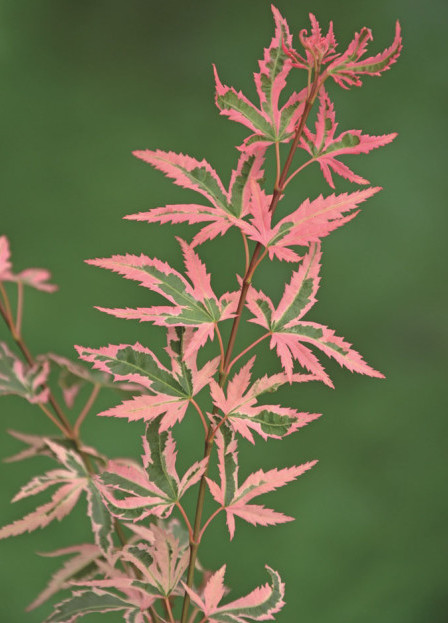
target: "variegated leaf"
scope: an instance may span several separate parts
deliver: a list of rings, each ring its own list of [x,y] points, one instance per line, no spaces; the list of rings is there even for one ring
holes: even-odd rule
[[[49,372],[49,364],[44,362],[31,366],[24,362],[11,352],[6,344],[2,342],[0,344],[0,396],[10,394],[17,395],[26,399],[31,403],[47,403],[49,396],[49,390],[45,385]]]
[[[294,432],[320,416],[320,414],[312,414],[299,412],[291,408],[282,407],[278,405],[258,405],[258,396],[287,382],[288,378],[286,374],[276,375],[275,379],[264,378],[256,381],[251,385],[251,371],[255,358],[253,356],[229,382],[225,391],[213,380],[211,384],[211,394],[214,404],[221,411],[227,425],[254,444],[253,431],[265,439],[272,438],[279,439]],[[314,380],[314,378],[306,375],[294,375],[291,381],[300,382]]]
[[[146,434],[143,438],[143,469],[137,466],[125,465],[111,461],[106,470],[97,477],[97,484],[111,513],[116,517],[129,521],[139,521],[150,515],[165,518],[170,515],[175,504],[189,488],[199,481],[205,469],[206,460],[194,463],[180,480],[176,470],[176,449],[174,440],[170,431],[161,431],[158,419],[147,424]]]
[[[242,485],[238,486],[238,463],[235,438],[222,428],[216,437],[218,452],[220,481],[219,485],[209,478],[206,479],[212,495],[225,511],[230,536],[232,540],[235,532],[235,517],[237,516],[254,525],[273,525],[290,521],[295,519],[262,506],[249,503],[253,498],[283,486],[314,466],[317,461],[308,462],[299,466],[281,469],[273,469],[266,472],[259,470],[248,477]]]
[[[267,329],[271,335],[271,348],[275,348],[290,383],[293,379],[294,360],[318,379],[332,387],[334,386],[319,361],[313,353],[305,344],[311,344],[352,371],[383,379],[382,374],[368,365],[359,354],[344,340],[336,336],[333,331],[322,325],[310,322],[303,322],[302,318],[315,303],[319,282],[319,275],[321,252],[318,244],[313,244],[298,270],[293,273],[290,283],[286,285],[284,293],[277,309],[264,293],[251,288],[248,293],[247,306],[253,315],[251,321]]]
[[[114,592],[95,588],[83,591],[75,591],[71,597],[63,601],[57,605],[52,615],[47,619],[45,623],[73,623],[79,618],[88,614],[101,613],[106,613],[116,611],[123,611],[127,617],[130,613],[134,613],[135,616],[141,612],[140,607],[127,598],[118,596]],[[141,617],[139,622],[144,623]],[[136,623],[139,620],[134,617]],[[128,618],[129,622],[133,620]]]
[[[335,136],[337,125],[335,118],[334,106],[330,99],[326,90],[322,88],[320,92],[320,105],[314,133],[305,127],[303,136],[299,145],[311,155],[311,161],[318,162],[325,178],[329,185],[334,189],[334,183],[332,177],[332,171],[350,181],[361,184],[368,184],[367,180],[355,174],[344,164],[338,160],[339,157],[348,154],[363,154],[387,144],[396,138],[396,133],[374,136],[363,134],[361,130],[351,130],[343,132],[339,135]]]
[[[177,184],[200,193],[210,201],[210,206],[190,204],[169,205],[125,217],[130,220],[165,223],[178,223],[185,222],[192,224],[209,222],[193,239],[193,246],[223,234],[232,226],[239,226],[240,219],[244,217],[247,211],[247,189],[249,180],[254,179],[258,180],[262,176],[263,150],[256,150],[251,154],[241,154],[237,167],[232,173],[229,189],[226,190],[216,173],[206,161],[199,162],[193,158],[171,152],[144,150],[133,154],[163,172]]]
[[[105,259],[88,260],[88,263],[117,272],[126,278],[138,281],[144,286],[166,298],[173,306],[157,306],[149,308],[129,309],[99,309],[118,317],[151,321],[156,325],[168,327],[172,326],[197,327],[196,331],[190,342],[185,354],[187,356],[197,351],[209,338],[213,340],[215,324],[223,320],[232,318],[237,304],[237,293],[227,293],[218,300],[211,288],[206,268],[190,245],[179,239],[183,251],[186,271],[191,280],[191,284],[177,271],[172,268],[165,262],[142,255],[138,256],[127,255],[123,256],[116,255]]]
[[[255,182],[252,186],[251,220],[243,223],[241,227],[244,233],[251,239],[263,245],[268,251],[269,257],[290,262],[297,262],[302,258],[290,247],[299,246],[307,246],[311,243],[316,242],[338,228],[352,220],[359,212],[358,205],[378,192],[382,188],[374,187],[351,193],[334,194],[324,198],[321,195],[311,202],[308,198],[294,211],[279,221],[276,225],[272,225],[271,196],[265,194]]]
[[[270,144],[290,141],[293,135],[295,127],[302,113],[307,90],[303,89],[300,93],[293,93],[285,104],[281,108],[279,102],[280,96],[286,84],[286,79],[292,66],[288,54],[285,50],[285,44],[290,45],[292,39],[287,23],[276,8],[272,7],[275,24],[275,34],[269,47],[265,49],[263,58],[259,63],[259,72],[254,74],[255,83],[260,102],[259,109],[241,93],[232,88],[222,84],[215,67],[216,95],[216,104],[222,114],[248,127],[252,133],[239,148],[244,152],[251,153],[255,150],[261,149],[265,150]]]
[[[96,561],[102,557],[102,553],[100,549],[97,545],[89,544],[83,544],[45,553],[39,555],[47,557],[61,556],[73,554],[71,558],[63,564],[61,568],[57,570],[50,580],[47,586],[25,610],[30,611],[40,606],[56,593],[66,588],[70,585],[70,581],[75,580],[89,579],[98,572],[98,567]]]
[[[270,582],[253,590],[250,594],[227,604],[218,606],[225,593],[224,583],[225,565],[210,577],[201,595],[186,586],[185,587],[194,605],[202,611],[209,623],[245,623],[249,620],[261,621],[274,619],[273,615],[280,611],[284,604],[284,586],[278,573],[266,565],[266,568],[270,576]]]

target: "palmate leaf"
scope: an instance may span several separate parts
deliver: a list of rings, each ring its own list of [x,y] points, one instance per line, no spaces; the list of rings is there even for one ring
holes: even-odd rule
[[[218,452],[220,481],[219,485],[207,477],[207,483],[213,497],[225,510],[230,537],[232,540],[235,532],[235,515],[254,525],[273,525],[290,521],[294,518],[262,506],[249,503],[253,498],[281,487],[295,479],[315,465],[317,461],[310,462],[297,466],[278,470],[277,468],[267,471],[259,470],[248,477],[242,485],[238,486],[238,468],[237,447],[234,434],[223,426],[216,437]]]
[[[49,389],[44,386],[49,374],[49,364],[44,362],[31,366],[25,363],[9,350],[8,346],[4,343],[0,341],[0,396],[9,394],[16,395],[26,399],[29,403],[44,403],[48,402],[49,396]]]
[[[180,594],[181,590],[179,583],[188,565],[189,557],[189,548],[188,543],[180,543],[170,529],[166,529],[161,525],[154,524],[151,528],[155,539],[152,544],[139,543],[125,547],[119,554],[119,558],[122,562],[130,564],[139,570],[142,582],[154,588],[154,593],[165,598],[175,593]]]
[[[272,7],[275,24],[275,34],[269,47],[265,49],[263,58],[259,63],[260,72],[254,74],[255,83],[261,106],[258,108],[240,92],[222,84],[215,67],[216,93],[216,104],[222,114],[248,127],[252,133],[239,148],[244,152],[251,153],[260,147],[264,149],[272,143],[287,142],[292,138],[295,127],[302,113],[307,92],[307,88],[298,93],[293,93],[285,104],[280,109],[279,99],[292,65],[284,48],[285,44],[291,45],[292,37],[287,23],[276,8]]]
[[[271,335],[271,348],[275,348],[287,376],[292,382],[294,361],[298,361],[300,365],[308,370],[318,378],[331,387],[332,383],[321,364],[312,352],[304,343],[313,345],[351,371],[383,379],[383,374],[370,367],[356,351],[352,349],[350,344],[337,336],[326,326],[310,322],[303,322],[302,318],[315,303],[319,282],[319,274],[321,253],[319,244],[313,244],[298,270],[293,273],[290,283],[286,285],[284,293],[277,308],[263,292],[251,288],[248,293],[247,306],[253,315],[251,321],[267,329]]]
[[[252,217],[251,221],[242,223],[241,228],[249,238],[262,244],[267,250],[271,259],[276,258],[282,261],[296,262],[301,259],[299,255],[289,247],[298,246],[307,246],[311,243],[316,242],[353,219],[358,213],[358,205],[378,192],[382,188],[374,187],[351,193],[334,194],[324,198],[320,195],[313,201],[307,199],[294,211],[279,221],[276,225],[272,225],[273,216],[270,208],[272,196],[265,194],[257,184],[253,182],[252,187],[251,211]]]
[[[397,20],[394,40],[391,46],[375,56],[360,60],[367,50],[368,41],[373,39],[371,30],[363,27],[360,32],[356,34],[344,53],[336,53],[337,44],[333,30],[333,23],[330,22],[328,33],[323,37],[319,23],[314,15],[310,13],[311,31],[310,36],[304,28],[299,35],[300,41],[305,51],[304,57],[290,46],[290,42],[285,41],[284,52],[289,56],[293,66],[308,70],[314,68],[316,61],[321,65],[328,65],[325,72],[325,76],[330,76],[338,84],[344,88],[352,86],[362,86],[362,75],[380,76],[382,72],[387,70],[399,57],[402,47],[400,25]]]
[[[345,131],[335,138],[335,133],[338,125],[335,121],[334,105],[329,98],[328,93],[322,88],[319,95],[320,99],[320,105],[314,133],[305,127],[303,136],[299,145],[312,156],[312,160],[318,162],[325,178],[329,185],[334,189],[334,183],[332,177],[332,171],[350,181],[361,184],[368,184],[367,180],[353,173],[346,165],[339,161],[338,157],[347,154],[363,154],[390,143],[398,135],[395,133],[378,136],[371,136],[363,134],[361,130],[353,130]]]
[[[79,591],[75,591],[69,599],[63,601],[57,605],[52,615],[46,619],[45,623],[72,623],[78,619],[88,614],[101,613],[107,613],[115,611],[123,611],[124,620],[128,623],[146,623],[145,618],[139,603],[134,603],[139,600],[118,596],[115,592],[108,590],[93,588],[89,590]],[[147,608],[152,603],[147,599]],[[139,595],[135,589],[133,595]]]
[[[266,565],[266,568],[270,576],[270,582],[255,589],[246,596],[221,606],[219,604],[225,594],[224,581],[226,567],[225,565],[210,577],[201,595],[186,586],[185,587],[194,605],[202,611],[210,623],[245,623],[249,620],[254,621],[273,620],[276,613],[280,611],[284,604],[284,586],[278,573]]]
[[[259,434],[263,439],[272,438],[279,439],[294,432],[320,416],[320,414],[298,412],[294,409],[282,407],[278,405],[257,405],[258,396],[269,391],[273,391],[283,384],[288,382],[287,374],[279,374],[272,377],[265,377],[256,381],[251,385],[251,369],[256,357],[252,357],[231,380],[228,384],[225,391],[214,381],[211,382],[211,394],[214,404],[221,412],[227,423],[233,430],[254,444],[253,432]],[[302,382],[314,380],[313,375],[301,375],[297,374],[292,377],[293,382]]]
[[[130,381],[144,391],[151,392],[134,398],[100,413],[102,415],[126,418],[130,421],[143,420],[148,422],[163,416],[160,420],[160,431],[166,430],[182,420],[193,397],[209,384],[217,369],[219,358],[215,358],[206,363],[201,369],[197,369],[196,354],[185,356],[190,340],[194,338],[193,328],[172,327],[168,329],[168,345],[167,350],[171,363],[171,370],[165,367],[150,350],[138,344],[132,345],[111,346],[99,349],[77,348],[81,358],[92,363],[96,368],[112,374],[114,379],[120,381]]]
[[[73,546],[50,552],[40,554],[41,556],[50,557],[54,557],[72,555],[70,559],[65,562],[61,568],[57,570],[50,580],[47,586],[26,609],[28,611],[35,609],[44,603],[55,594],[69,586],[70,581],[74,580],[89,579],[99,572],[97,562],[103,555],[101,550],[97,545],[91,544],[82,544]]]
[[[155,325],[168,327],[173,326],[196,327],[196,331],[189,341],[185,354],[186,358],[196,352],[209,338],[213,340],[216,323],[233,317],[237,302],[238,293],[226,293],[218,300],[210,286],[210,278],[204,265],[189,244],[179,238],[184,257],[186,271],[191,281],[191,284],[177,271],[172,268],[165,262],[142,255],[138,256],[128,255],[122,256],[116,255],[109,258],[88,260],[88,263],[117,272],[128,279],[139,281],[141,285],[159,294],[168,300],[173,305],[147,308],[129,309],[112,309],[98,308],[117,317],[147,321],[152,321]]]
[[[400,22],[396,21],[395,36],[391,46],[374,56],[362,59],[361,58],[366,52],[368,41],[373,39],[371,30],[367,28],[363,28],[360,32],[355,34],[354,38],[344,53],[336,58],[327,68],[328,73],[336,83],[345,88],[362,85],[362,76],[368,75],[373,76],[379,76],[383,72],[389,69],[397,60],[401,52],[402,45]]]
[[[206,460],[195,462],[180,479],[176,470],[176,449],[174,440],[170,431],[159,432],[160,425],[157,419],[147,425],[146,434],[143,439],[144,454],[143,459],[144,469],[131,465],[125,465],[111,460],[106,470],[97,477],[97,485],[110,512],[115,516],[126,521],[139,521],[151,515],[164,518],[170,515],[176,503],[188,489],[199,481],[205,469]]]
[[[65,469],[52,470],[40,476],[35,477],[21,489],[17,495],[13,498],[13,502],[41,493],[53,486],[60,485],[49,502],[39,507],[31,513],[7,526],[0,528],[0,539],[21,534],[45,527],[55,519],[60,520],[70,513],[79,499],[83,491],[87,493],[88,511],[96,543],[104,553],[112,549],[112,523],[109,515],[104,509],[90,474],[86,470],[83,461],[77,453],[47,438],[46,442],[56,459],[63,465]]]
[[[251,154],[241,154],[237,167],[232,173],[229,188],[226,190],[216,172],[205,160],[199,162],[193,158],[172,152],[155,151],[147,150],[134,152],[134,155],[163,172],[178,185],[192,190],[201,194],[209,200],[210,206],[191,204],[168,205],[125,217],[130,220],[165,223],[177,223],[186,222],[190,224],[207,223],[193,239],[193,247],[226,232],[232,226],[239,226],[239,221],[247,214],[248,196],[248,183],[250,179],[260,179],[263,173],[263,150],[257,149]]]

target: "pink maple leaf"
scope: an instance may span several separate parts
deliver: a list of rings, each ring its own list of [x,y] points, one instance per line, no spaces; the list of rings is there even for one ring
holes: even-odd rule
[[[110,512],[116,517],[129,521],[139,521],[151,515],[158,517],[165,518],[170,515],[175,505],[188,489],[200,480],[206,465],[206,460],[196,462],[189,467],[181,479],[176,471],[176,447],[171,431],[159,431],[159,423],[156,419],[147,425],[146,434],[143,438],[143,468],[138,465],[126,464],[116,461],[110,461],[105,471],[97,476],[97,485],[105,501]]]
[[[87,509],[96,543],[103,552],[108,552],[112,547],[112,526],[109,515],[102,504],[99,493],[86,469],[81,457],[75,452],[47,438],[46,443],[57,461],[63,465],[65,469],[52,470],[34,478],[21,489],[17,495],[13,498],[13,502],[44,492],[51,486],[60,485],[52,497],[50,502],[41,506],[24,517],[0,529],[0,539],[21,534],[45,527],[55,519],[60,520],[71,512],[83,491],[87,494]]]
[[[323,75],[323,80],[330,76],[343,88],[362,85],[361,76],[366,75],[378,76],[389,68],[399,57],[402,47],[400,25],[397,20],[394,40],[390,47],[374,56],[360,60],[367,50],[368,42],[373,39],[370,28],[362,28],[360,32],[356,34],[344,53],[336,53],[337,44],[333,30],[333,23],[330,22],[328,33],[323,36],[319,23],[314,15],[310,12],[311,32],[309,36],[306,29],[301,30],[299,34],[300,42],[305,51],[305,56],[300,55],[291,45],[288,41],[284,42],[283,49],[290,59],[293,66],[307,70],[313,69],[317,65],[328,65]]]
[[[45,589],[27,606],[26,611],[28,612],[40,606],[56,593],[68,587],[71,580],[75,577],[79,580],[83,576],[87,579],[99,571],[95,564],[104,554],[96,544],[83,544],[69,547],[46,553],[40,553],[41,556],[50,557],[64,556],[72,554],[74,555],[53,575]]]
[[[257,183],[253,182],[252,187],[251,213],[252,217],[251,221],[242,223],[241,228],[249,238],[258,242],[266,248],[271,259],[275,258],[290,262],[297,262],[302,258],[289,247],[298,246],[308,246],[311,242],[316,242],[338,228],[352,220],[358,213],[358,205],[379,191],[380,187],[374,187],[351,193],[333,194],[325,198],[321,195],[311,202],[308,198],[294,211],[283,218],[276,225],[272,224],[273,215],[270,209],[272,196],[264,194]]]
[[[248,207],[248,183],[250,179],[261,179],[264,149],[256,149],[250,154],[244,153],[240,156],[237,167],[232,173],[229,187],[227,191],[215,171],[206,160],[199,161],[189,156],[169,152],[145,150],[133,152],[135,156],[150,164],[164,173],[178,185],[202,194],[212,204],[208,206],[196,204],[183,204],[169,205],[125,217],[130,220],[165,223],[178,223],[185,222],[192,224],[211,222],[210,224],[202,227],[201,231],[193,237],[192,247],[226,233],[231,226],[239,226],[240,220],[246,215]]]
[[[167,349],[171,362],[171,370],[164,366],[151,350],[138,344],[113,346],[97,349],[77,347],[81,358],[94,364],[95,368],[113,375],[116,381],[129,381],[143,391],[147,390],[150,394],[144,394],[125,401],[120,405],[110,408],[98,415],[126,418],[130,421],[143,420],[147,422],[152,421],[162,416],[160,420],[160,431],[166,430],[182,420],[193,397],[209,384],[217,370],[220,357],[211,359],[202,368],[198,369],[194,352],[185,356],[185,352],[195,335],[192,328],[178,328],[170,327],[168,331],[168,345]]]
[[[389,69],[397,60],[401,52],[402,45],[400,22],[396,21],[395,36],[391,46],[376,55],[361,60],[361,58],[366,52],[368,43],[373,37],[370,29],[366,28],[362,28],[360,32],[355,34],[354,38],[344,53],[333,60],[327,68],[327,72],[338,84],[344,88],[348,88],[351,86],[361,86],[362,82],[361,77],[365,75],[378,76],[383,72]]]
[[[185,589],[188,593],[194,605],[202,611],[210,623],[221,623],[225,622],[244,623],[248,620],[262,621],[274,619],[274,615],[283,607],[284,585],[281,581],[279,574],[268,566],[266,568],[270,576],[271,582],[257,588],[245,596],[222,606],[218,606],[226,592],[224,585],[224,577],[226,569],[225,565],[210,577],[201,595],[184,584]]]
[[[258,433],[263,439],[274,438],[279,439],[294,432],[320,416],[320,414],[303,413],[291,408],[282,407],[278,405],[257,405],[258,398],[261,394],[272,391],[288,381],[287,375],[283,373],[270,377],[266,376],[257,380],[251,385],[251,369],[256,357],[252,357],[230,381],[224,391],[215,380],[211,382],[211,394],[214,404],[222,413],[228,425],[236,432],[240,434],[251,442],[255,444],[252,432]],[[300,382],[314,380],[314,376],[297,374],[292,377],[291,381]]]
[[[114,271],[129,279],[139,281],[141,285],[159,294],[171,302],[173,306],[156,306],[148,308],[128,309],[111,309],[99,307],[100,310],[118,317],[143,321],[151,321],[158,326],[173,326],[196,327],[197,329],[190,339],[184,355],[188,357],[202,347],[208,339],[213,339],[216,323],[233,317],[237,304],[238,293],[225,293],[219,300],[211,289],[209,279],[205,267],[190,245],[179,239],[184,255],[185,267],[191,283],[168,264],[156,258],[152,259],[144,255],[116,255],[108,258],[88,260],[87,263]]]
[[[5,343],[0,342],[0,395],[17,395],[25,399],[32,404],[48,402],[49,396],[49,390],[45,385],[49,375],[49,366],[48,362],[40,362],[31,366],[20,359],[11,351]]]
[[[12,276],[12,268],[10,248],[8,238],[3,234],[0,238],[0,281],[11,280]]]
[[[233,434],[221,429],[216,437],[218,452],[220,481],[219,485],[209,478],[206,479],[212,495],[225,511],[230,536],[232,540],[235,532],[235,517],[237,516],[254,525],[268,526],[291,521],[295,519],[260,505],[249,504],[253,498],[281,487],[295,479],[309,469],[314,466],[317,461],[308,462],[298,466],[280,469],[275,468],[266,472],[260,470],[250,475],[239,487],[238,482],[238,461],[236,441]]]
[[[398,135],[394,133],[378,136],[371,136],[363,134],[361,130],[348,130],[335,137],[335,133],[338,125],[335,121],[334,105],[323,87],[320,92],[320,105],[314,133],[305,127],[303,136],[300,143],[301,147],[310,153],[312,160],[318,162],[325,178],[329,185],[334,188],[331,171],[353,182],[360,184],[368,184],[367,180],[355,174],[343,163],[339,161],[338,157],[347,154],[362,154],[390,143]]]
[[[280,304],[276,307],[264,293],[258,292],[252,287],[248,293],[247,306],[254,316],[251,321],[267,329],[271,335],[271,348],[275,348],[287,376],[292,382],[294,361],[298,363],[332,388],[332,383],[319,361],[306,344],[311,344],[351,371],[383,379],[383,374],[370,367],[348,342],[336,336],[332,330],[321,324],[310,322],[303,322],[302,318],[315,303],[320,278],[319,274],[321,253],[319,244],[313,244],[298,270],[293,273],[291,280],[286,286]]]
[[[259,63],[259,72],[254,74],[255,85],[260,102],[259,108],[240,92],[221,83],[216,68],[214,68],[216,84],[216,105],[225,116],[248,127],[252,133],[239,148],[248,154],[258,147],[265,149],[271,144],[290,141],[293,135],[295,127],[303,111],[307,89],[303,89],[298,93],[293,93],[281,108],[279,102],[281,93],[286,84],[286,79],[291,69],[292,65],[288,56],[284,50],[284,45],[291,45],[292,37],[287,23],[276,8],[272,7],[275,24],[275,33],[270,45],[264,52],[264,57]]]

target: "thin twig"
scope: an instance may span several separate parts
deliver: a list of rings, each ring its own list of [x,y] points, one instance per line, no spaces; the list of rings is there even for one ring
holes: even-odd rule
[[[100,391],[101,387],[99,384],[95,384],[82,410],[77,419],[73,428],[74,434],[79,437],[80,428],[87,415],[94,403]]]
[[[175,623],[175,622],[170,602],[168,597],[165,597],[164,600],[165,605],[167,613],[169,617],[170,623]]]
[[[2,310],[2,314],[7,324],[11,331],[15,330],[12,312],[8,296],[2,282],[0,280],[0,293],[3,301],[4,307],[0,302],[0,307]]]
[[[191,615],[189,619],[188,618],[188,623],[194,623],[194,621],[196,618],[199,612],[199,608],[195,607],[194,607]]]
[[[191,524],[185,511],[183,507],[179,501],[177,501],[176,504],[177,507],[181,513],[182,516],[184,520],[189,534],[189,537],[190,543],[193,539],[193,530]]]
[[[228,367],[227,373],[229,373],[232,368],[237,361],[253,348],[259,344],[262,341],[271,335],[271,333],[270,332],[265,334],[256,340],[247,347],[236,356],[230,363]]]
[[[18,288],[17,293],[17,305],[16,316],[15,329],[18,335],[21,335],[22,320],[23,314],[23,307],[24,291],[23,282],[19,281],[17,285]]]
[[[214,512],[208,519],[205,523],[199,535],[199,543],[202,539],[202,537],[205,531],[211,522],[223,509],[225,508],[221,507],[217,509]]]
[[[37,403],[40,408],[45,414],[52,422],[54,424],[55,424],[64,435],[65,437],[70,438],[71,438],[70,433],[60,422],[53,414],[50,410],[45,407],[43,403]]]
[[[280,146],[278,140],[275,144],[276,165],[276,179],[275,186],[277,186],[279,182],[281,173],[281,167],[280,150]]]
[[[244,247],[245,255],[245,273],[246,273],[248,268],[250,259],[249,256],[249,250],[248,245],[247,238],[243,231],[240,230],[242,235]]]
[[[315,158],[312,158],[306,162],[295,170],[287,179],[284,184],[284,188],[288,187],[287,186],[297,174],[301,172],[304,168],[310,164],[315,161]]]
[[[308,117],[322,82],[319,77],[319,69],[317,65],[311,90],[308,95],[300,121],[296,129],[295,136],[281,174],[275,186],[269,210],[273,214],[283,193],[285,182]],[[193,534],[193,542],[190,547],[190,557],[186,585],[191,588],[193,583],[198,547],[198,538],[201,531],[201,522],[206,489],[206,481],[214,435],[225,419],[224,417],[214,430],[210,429],[205,443],[204,458],[208,459],[206,468],[200,481]],[[223,366],[224,374],[221,374],[219,382],[222,387],[227,379],[225,373],[230,363],[237,333],[254,269],[258,264],[259,257],[262,253],[263,245],[257,243],[253,253],[251,261],[242,282],[239,300],[228,343]],[[181,618],[181,623],[187,622],[190,599],[187,590],[185,592]]]
[[[208,425],[204,415],[201,409],[196,401],[191,397],[190,400],[191,404],[194,406],[198,413],[201,419],[204,429],[206,436],[208,433]]]
[[[218,339],[220,350],[221,355],[220,370],[222,373],[224,363],[225,355],[222,337],[218,326],[215,322],[214,326],[216,334]]]

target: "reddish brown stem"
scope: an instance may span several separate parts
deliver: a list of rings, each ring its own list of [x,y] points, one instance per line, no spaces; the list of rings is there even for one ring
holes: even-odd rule
[[[90,395],[86,403],[78,417],[75,423],[73,430],[76,437],[78,438],[80,429],[81,426],[98,395],[101,388],[99,384],[94,385]]]
[[[319,76],[319,67],[316,67],[312,86],[304,106],[304,110],[296,130],[293,142],[279,178],[276,182],[269,210],[273,215],[283,192],[285,182],[308,117],[322,82]],[[210,429],[205,443],[204,458],[208,459],[206,469],[200,481],[193,534],[193,539],[190,543],[190,558],[187,576],[187,586],[191,588],[193,581],[201,530],[202,514],[205,496],[207,476],[214,436],[217,430],[225,419],[224,417],[216,428]],[[220,375],[219,383],[221,387],[225,384],[227,377],[237,333],[251,280],[254,272],[258,265],[258,260],[263,248],[261,244],[257,243],[242,283],[239,300],[230,335],[224,360],[223,371]],[[186,623],[190,602],[190,596],[185,592],[181,619],[181,623]]]

